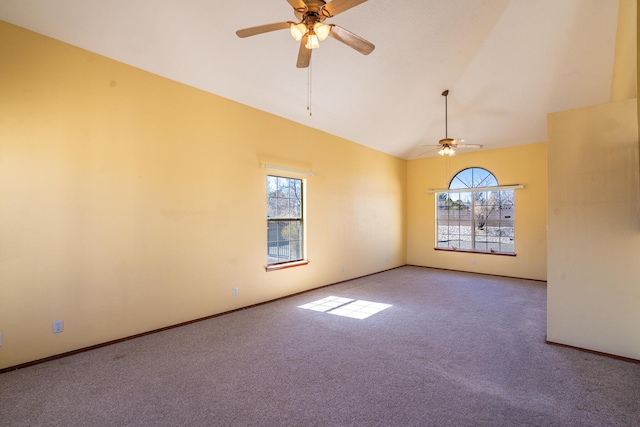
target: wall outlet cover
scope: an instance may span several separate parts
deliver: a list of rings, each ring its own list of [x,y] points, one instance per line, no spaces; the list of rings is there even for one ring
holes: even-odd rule
[[[63,320],[57,320],[53,322],[53,333],[59,333],[63,332]]]

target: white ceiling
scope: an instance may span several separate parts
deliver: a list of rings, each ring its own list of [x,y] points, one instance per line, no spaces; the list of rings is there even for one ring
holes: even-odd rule
[[[445,134],[443,90],[449,89],[448,137],[463,138],[467,144],[483,144],[485,149],[546,141],[546,113],[608,102],[610,98],[618,8],[618,0],[370,0],[327,21],[345,28],[377,45],[368,57],[329,37],[312,53],[312,117],[307,110],[307,70],[295,68],[298,46],[286,29],[240,40],[235,34],[236,29],[295,19],[291,6],[283,0],[0,0],[0,19],[151,72],[405,159],[415,158],[425,151],[424,144],[436,144]]]

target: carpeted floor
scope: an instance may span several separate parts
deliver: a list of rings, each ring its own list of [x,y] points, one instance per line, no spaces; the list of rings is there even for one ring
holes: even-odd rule
[[[0,375],[0,426],[504,426],[640,426],[640,365],[545,343],[546,291],[545,283],[413,267],[402,267],[181,327]],[[331,295],[393,305],[363,320],[298,307]]]

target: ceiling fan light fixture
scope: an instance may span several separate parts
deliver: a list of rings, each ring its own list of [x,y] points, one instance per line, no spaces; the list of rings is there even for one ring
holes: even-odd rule
[[[319,40],[320,41],[324,41],[328,36],[331,30],[331,25],[328,25],[320,22],[316,22],[314,25],[313,30],[317,36]]]
[[[455,151],[453,147],[447,146],[445,146],[439,150],[438,153],[440,156],[444,156],[447,155],[450,157],[456,156],[455,155]]]
[[[292,36],[296,41],[300,41],[304,35],[307,31],[307,26],[303,23],[296,24],[291,22],[290,27],[290,31]]]
[[[313,30],[309,31],[307,42],[305,46],[308,49],[315,49],[320,47],[319,43],[319,39],[318,37]]]

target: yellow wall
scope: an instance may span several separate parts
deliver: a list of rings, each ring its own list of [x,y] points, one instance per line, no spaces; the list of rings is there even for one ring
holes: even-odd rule
[[[406,162],[350,142],[153,75],[0,21],[0,332],[3,338],[0,354],[2,368],[225,311],[409,263],[414,265],[545,280],[549,261],[548,340],[640,359],[640,289],[637,284],[640,225],[640,174],[638,170],[638,108],[637,99],[549,115],[550,142]],[[473,165],[491,170],[502,184],[524,184],[516,193],[516,257],[434,251],[435,198],[425,190],[445,187],[456,172]],[[317,175],[307,179],[308,266],[265,273],[265,170],[259,167],[264,162],[314,171]],[[635,0],[620,0],[620,17],[612,100],[622,100],[635,96],[631,65],[639,60],[628,53],[636,26],[622,10],[638,12]],[[52,335],[52,321],[64,319],[64,333]],[[547,178],[549,182],[549,248],[547,252]],[[239,296],[232,296],[233,287],[239,287]]]
[[[284,296],[289,294],[406,264],[405,220],[406,166],[405,161],[142,71],[19,28],[0,21],[0,275],[0,368],[6,367]],[[307,179],[308,254],[310,265],[266,273],[266,170],[260,167],[261,161],[311,170],[317,174]],[[64,319],[64,333],[52,334],[52,321]],[[232,296],[233,287],[239,287],[239,296]]]
[[[640,360],[640,175],[638,161],[638,123],[636,98],[548,115],[549,154],[548,227],[549,234],[548,289],[548,340]]]
[[[477,151],[444,158],[439,156],[409,161],[407,168],[407,239],[409,264],[439,268],[541,280],[546,280],[546,142],[501,149]],[[513,257],[485,254],[438,251],[434,250],[435,242],[435,195],[425,193],[430,189],[446,189],[451,179],[460,171],[470,167],[482,167],[493,173],[501,185],[523,184],[526,188],[515,190],[515,249],[517,256]]]
[[[611,101],[618,101],[637,97],[637,78],[638,74],[637,61],[637,17],[638,11],[637,4],[637,0],[620,0],[617,29],[614,67],[613,74],[611,96]]]

